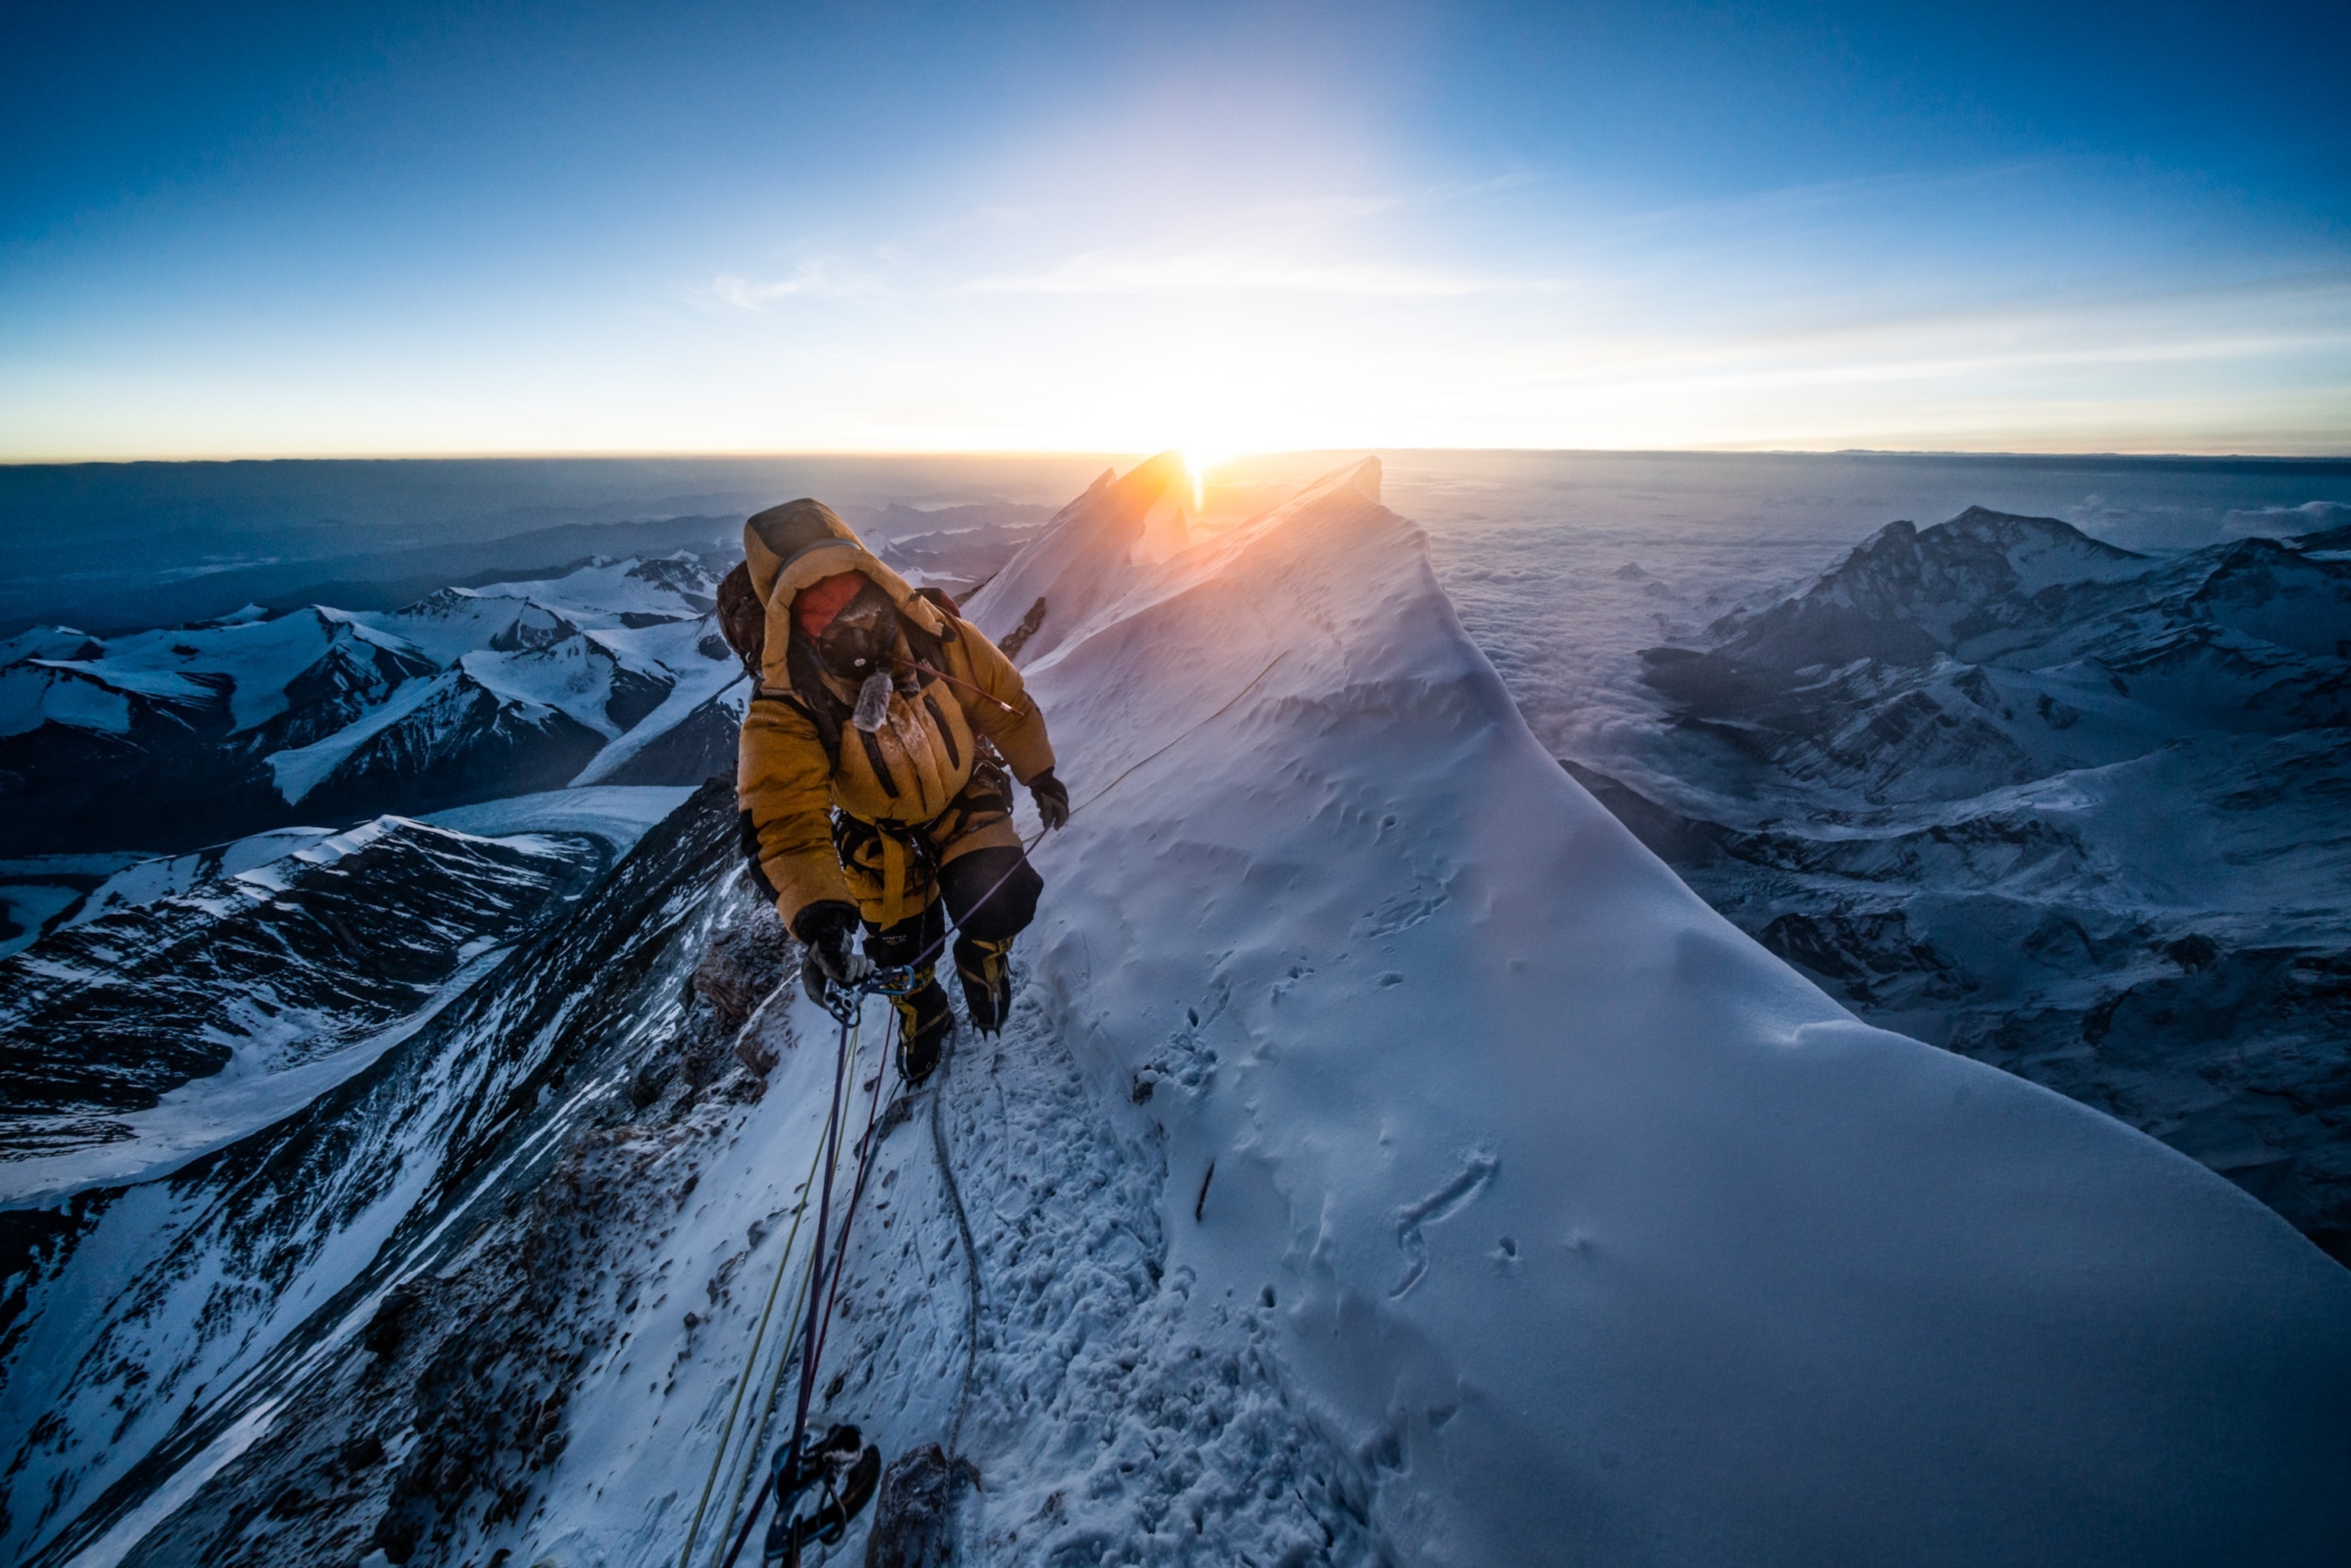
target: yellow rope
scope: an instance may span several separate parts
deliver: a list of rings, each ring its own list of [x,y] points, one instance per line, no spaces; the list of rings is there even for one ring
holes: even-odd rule
[[[743,1456],[741,1470],[735,1486],[726,1523],[718,1539],[722,1542],[731,1541],[743,1502],[748,1493],[763,1442],[766,1420],[771,1416],[778,1401],[783,1378],[791,1362],[791,1346],[798,1333],[789,1337],[777,1358],[766,1396],[761,1403],[762,1419]],[[896,1016],[894,1010],[888,1018],[879,1071],[889,1071],[890,1049],[895,1039]],[[804,1262],[801,1291],[801,1312],[810,1310],[808,1293],[812,1279],[816,1252],[814,1249]],[[870,1116],[864,1133],[860,1135],[857,1146],[863,1147],[872,1136],[875,1118]],[[846,1092],[853,1094],[855,1085],[852,1072]],[[796,1313],[794,1321],[796,1330],[800,1320]]]
[[[716,1453],[701,1494],[679,1562],[679,1568],[688,1568],[710,1498],[730,1447],[744,1395],[752,1378],[808,1205],[824,1144],[820,1137],[809,1173],[800,1188],[800,1197],[759,1319],[754,1341],[737,1382]],[[850,1070],[843,1077],[844,1085],[853,1085],[855,1062],[860,1052],[859,1030],[852,1026],[847,1046],[851,1058]],[[730,1533],[733,1521],[730,1513],[727,1531],[719,1535],[722,1542]]]

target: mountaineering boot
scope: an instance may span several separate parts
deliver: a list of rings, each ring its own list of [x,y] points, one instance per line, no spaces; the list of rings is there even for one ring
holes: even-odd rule
[[[909,1087],[919,1087],[937,1067],[946,1038],[954,1024],[948,997],[927,967],[916,973],[917,985],[906,995],[890,997],[890,1001],[897,1015],[900,1039],[899,1063],[901,1073]]]
[[[962,936],[955,944],[954,954],[974,1027],[990,1034],[1000,1030],[1011,1001],[1011,979],[1008,960],[1013,937],[988,942]]]

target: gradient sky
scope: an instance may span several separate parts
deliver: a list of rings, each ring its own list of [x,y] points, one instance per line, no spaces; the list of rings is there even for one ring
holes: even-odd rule
[[[2236,5],[1420,5],[14,6],[0,29],[0,458],[604,451],[1257,450],[1385,445],[2351,452],[2351,7]]]

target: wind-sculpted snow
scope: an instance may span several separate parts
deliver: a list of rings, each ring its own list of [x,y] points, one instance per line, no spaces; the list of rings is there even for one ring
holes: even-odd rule
[[[973,601],[992,633],[1027,625],[1026,672],[1052,724],[1076,814],[1035,852],[1048,885],[1001,1037],[961,1036],[933,1087],[894,1101],[878,1005],[848,1078],[867,1182],[813,1405],[912,1463],[831,1560],[944,1541],[958,1563],[2327,1563],[2351,1521],[2338,1480],[2351,1457],[2351,1278],[2227,1182],[2098,1113],[1981,1065],[1865,1025],[1701,903],[1542,751],[1431,579],[1418,532],[1379,504],[1375,465],[1342,472],[1259,519],[1193,540],[1181,465],[1166,457],[1095,486]],[[811,1246],[806,1185],[836,1073],[831,1025],[798,995],[791,948],[727,862],[730,801],[715,788],[645,840],[566,929],[539,939],[308,1116],[172,1178],[28,1218],[7,1408],[23,1424],[4,1551],[49,1563],[342,1562],[711,1565],[791,1420],[793,1302]],[[117,1258],[141,1261],[101,1312],[73,1312]]]
[[[1343,474],[1264,519],[1080,596],[1061,579],[1059,636],[1029,672],[1069,755],[1079,813],[1040,853],[1052,892],[1037,934],[1037,972],[1102,1104],[1139,1092],[1165,1139],[1166,1268],[1201,1302],[1278,1300],[1285,1383],[1375,1479],[1370,1516],[1399,1558],[1424,1562],[2325,1561],[2351,1518],[2331,1480],[2351,1457],[2351,1279],[2243,1195],[2151,1140],[2008,1076],[1861,1024],[1708,910],[1542,755],[1430,581],[1413,532]],[[998,631],[1026,610],[1035,562],[1016,561],[974,612]],[[1138,534],[1132,497],[1095,538]]]

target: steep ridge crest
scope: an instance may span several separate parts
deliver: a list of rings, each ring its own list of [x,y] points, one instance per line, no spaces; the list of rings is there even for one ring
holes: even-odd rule
[[[2338,1414],[2351,1384],[2351,1279],[2259,1206],[2197,1166],[2095,1113],[1979,1065],[1863,1025],[1708,909],[1541,753],[1429,577],[1418,538],[1344,472],[1257,522],[1163,563],[1102,568],[1029,672],[1067,748],[1080,812],[1039,854],[1050,885],[1036,971],[1103,1104],[1155,1083],[1144,1111],[1165,1142],[1167,1269],[1194,1276],[1193,1299],[1280,1299],[1297,1388],[1381,1474],[1374,1519],[1407,1557],[1429,1562],[1533,1562],[1582,1552],[1668,1561],[2139,1562],[2264,1549],[2281,1560],[2320,1561],[2346,1521],[2320,1475],[2347,1457]],[[1016,619],[1050,548],[1110,558],[1118,537],[1079,538],[1073,518],[974,604],[983,626]],[[1152,774],[1098,795],[1136,757]]]

